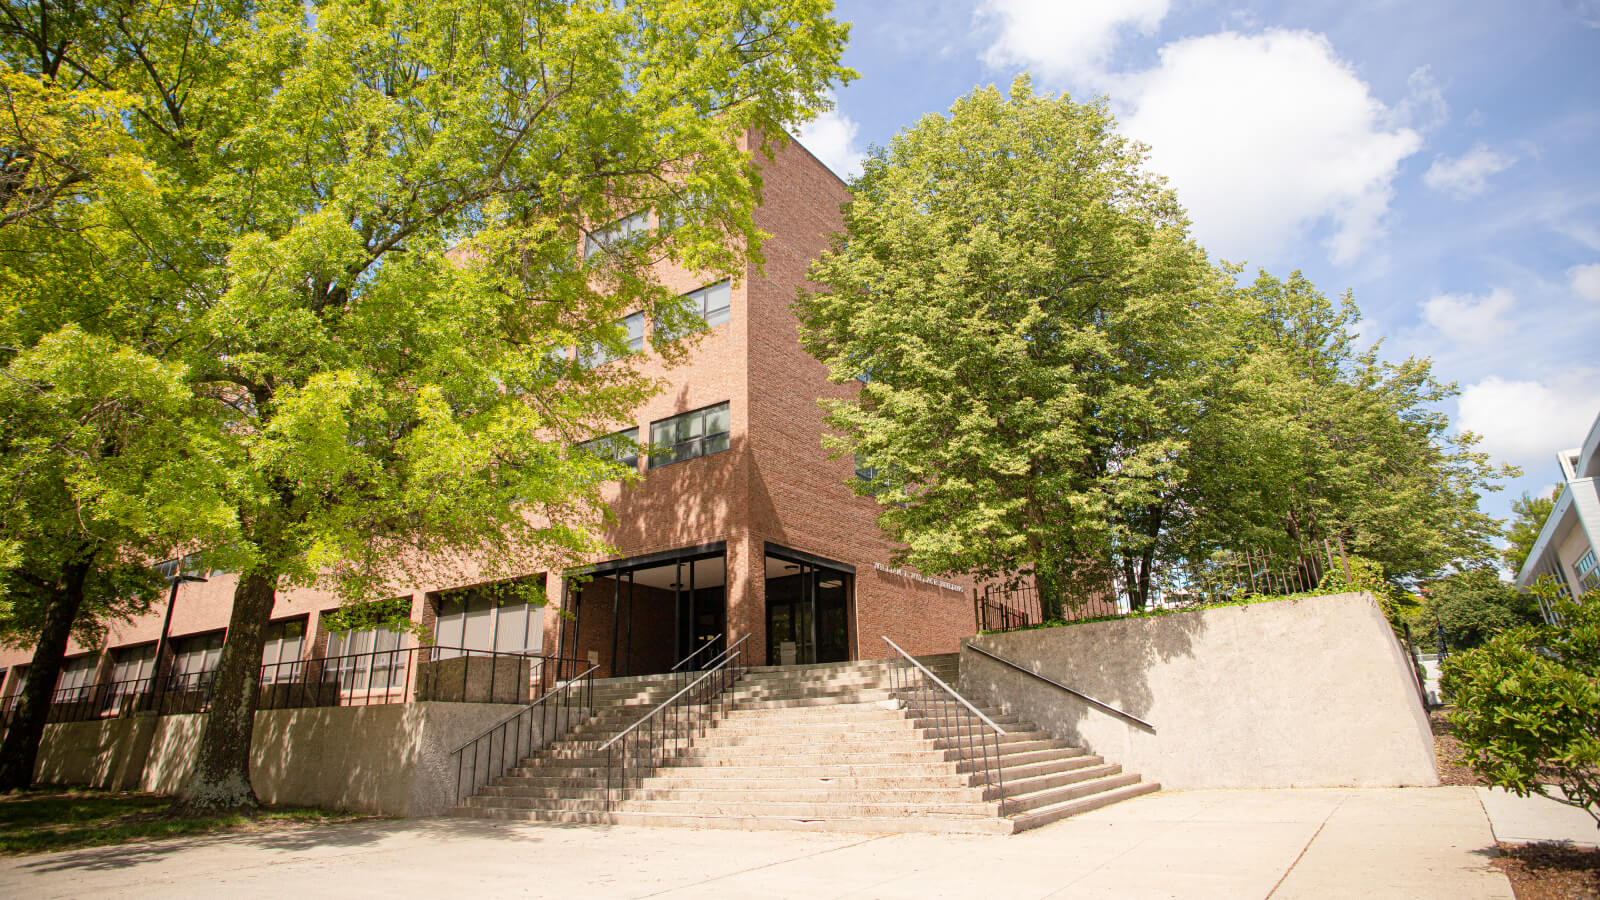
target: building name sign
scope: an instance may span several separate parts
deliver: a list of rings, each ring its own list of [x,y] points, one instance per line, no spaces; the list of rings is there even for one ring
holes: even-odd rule
[[[948,590],[964,594],[964,587],[953,583],[933,578],[902,568],[891,568],[881,563],[874,563],[874,567],[881,572],[936,586]]]

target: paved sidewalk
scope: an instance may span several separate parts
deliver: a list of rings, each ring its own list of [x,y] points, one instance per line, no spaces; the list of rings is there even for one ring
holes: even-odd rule
[[[1494,834],[1499,841],[1511,843],[1564,842],[1579,847],[1600,847],[1600,831],[1594,818],[1585,811],[1542,796],[1519,797],[1502,789],[1477,787],[1476,791],[1485,809]]]
[[[68,896],[392,897],[399,896],[677,897],[918,898],[941,897],[1146,897],[1295,898],[1305,897],[1512,898],[1508,880],[1487,864],[1495,843],[1479,800],[1471,788],[1224,791],[1174,792],[1150,795],[1017,836],[865,835],[529,825],[460,820],[414,820],[309,828],[283,832],[186,839],[0,860],[0,895],[36,898]]]

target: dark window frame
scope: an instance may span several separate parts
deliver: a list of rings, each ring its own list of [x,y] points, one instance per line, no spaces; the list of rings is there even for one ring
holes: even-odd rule
[[[649,457],[649,468],[654,469],[719,453],[731,449],[731,407],[728,400],[651,422],[650,428],[651,446]],[[689,421],[699,417],[699,434],[692,434],[679,440],[665,441],[658,439],[658,429],[669,428],[677,431],[676,423]],[[725,430],[712,432],[707,430],[707,418],[721,411],[726,419]]]

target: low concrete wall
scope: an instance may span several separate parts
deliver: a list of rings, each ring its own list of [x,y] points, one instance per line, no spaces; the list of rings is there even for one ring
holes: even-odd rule
[[[960,664],[962,693],[1014,713],[1170,789],[1342,786],[1438,785],[1430,730],[1409,663],[1375,601],[1367,594],[1343,594],[975,637],[971,643],[1151,723],[1152,732],[963,647]]]
[[[257,711],[252,747],[252,783],[260,800],[267,803],[335,808],[398,816],[437,816],[454,803],[457,773],[451,751],[523,707],[504,704],[423,702],[404,704]],[[192,770],[204,716],[192,715],[141,715],[101,721],[47,725],[34,778],[40,783],[71,784],[169,794],[179,791]],[[535,749],[549,742],[542,721],[533,722]],[[549,733],[556,736],[568,730],[567,717],[552,716]],[[578,709],[573,715],[580,721],[587,713]]]

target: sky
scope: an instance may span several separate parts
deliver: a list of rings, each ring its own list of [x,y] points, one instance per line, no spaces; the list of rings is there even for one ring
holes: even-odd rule
[[[1168,179],[1193,220],[1193,234],[1212,256],[1284,275],[1298,268],[1331,297],[1350,289],[1363,315],[1358,334],[1387,358],[1431,357],[1437,378],[1458,383],[1460,395],[1443,406],[1454,426],[1481,435],[1479,448],[1525,472],[1481,504],[1500,518],[1520,493],[1547,494],[1560,476],[1555,452],[1581,444],[1600,405],[1600,0],[1302,0],[1288,5],[1182,0],[836,0],[836,18],[853,24],[845,61],[861,76],[836,92],[837,107],[802,130],[801,142],[844,178],[857,173],[863,155],[928,114],[945,114],[954,100],[980,86],[1007,87],[1018,72],[1030,72],[1036,91],[1108,98],[1123,132],[1149,145],[1149,168]]]

